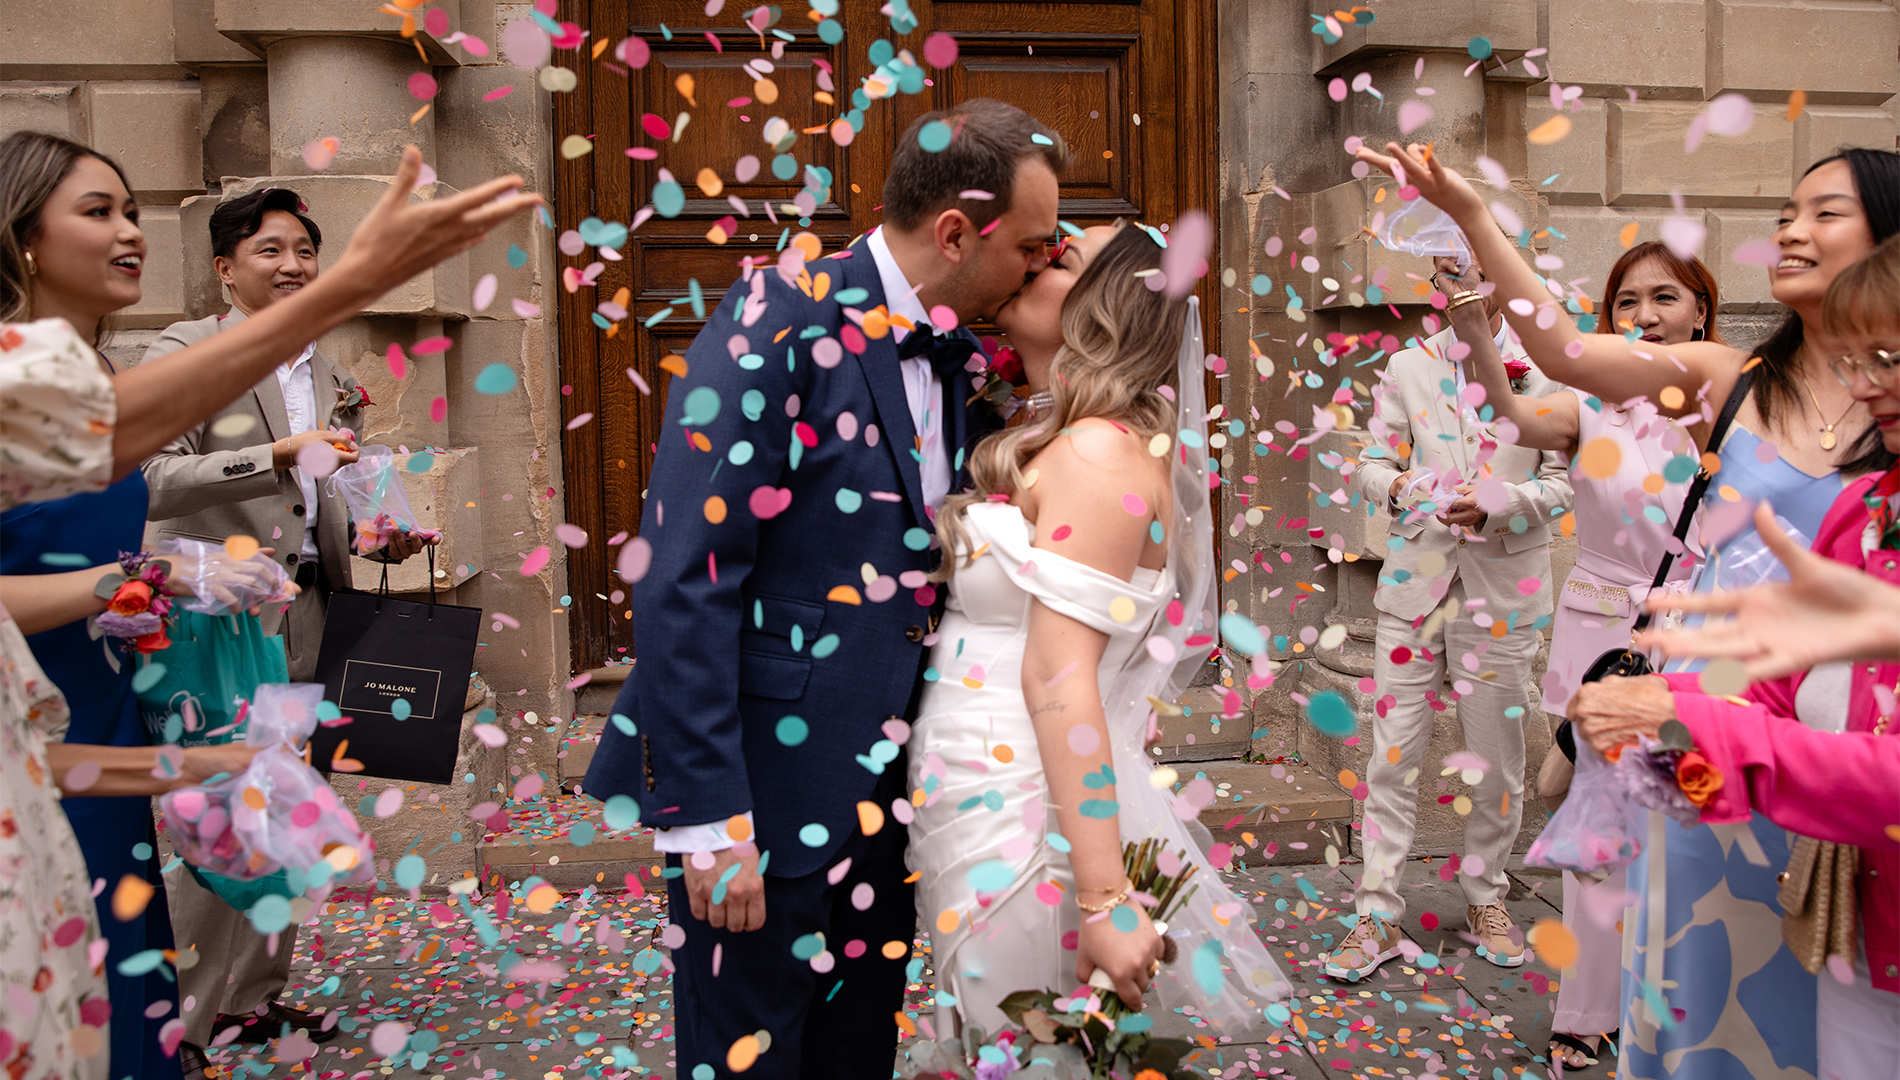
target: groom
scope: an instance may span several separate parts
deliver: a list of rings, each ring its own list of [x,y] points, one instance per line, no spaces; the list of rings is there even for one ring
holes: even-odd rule
[[[592,797],[632,796],[666,856],[670,918],[686,935],[673,953],[680,1076],[888,1080],[916,916],[903,858],[908,804],[901,747],[940,609],[939,588],[930,584],[934,511],[953,487],[967,447],[996,425],[974,395],[976,339],[959,325],[990,315],[1047,264],[1046,244],[1057,228],[1057,176],[1068,156],[1062,139],[1013,106],[982,99],[918,118],[898,141],[883,191],[885,224],[838,253],[802,266],[753,267],[726,294],[687,353],[687,372],[672,383],[639,533],[653,547],[649,571],[630,587],[637,666],[623,687],[584,784]],[[919,132],[933,120],[948,124],[954,137],[939,153],[920,147]]]

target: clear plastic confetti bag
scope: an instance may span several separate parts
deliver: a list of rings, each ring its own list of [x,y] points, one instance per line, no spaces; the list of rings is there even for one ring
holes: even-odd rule
[[[421,528],[410,506],[392,453],[388,447],[379,445],[361,446],[359,461],[337,468],[328,481],[331,493],[342,495],[352,518],[351,551],[357,555],[366,555],[383,548],[398,534],[416,533],[428,538],[439,538],[439,531]]]
[[[261,604],[292,600],[289,574],[269,556],[259,551],[244,559],[233,559],[223,543],[175,537],[161,542],[156,549],[157,556],[167,559],[172,568],[172,580],[188,587],[194,595],[177,600],[185,610],[212,616],[241,613]]]
[[[1641,808],[1635,805],[1614,767],[1589,745],[1579,740],[1575,774],[1565,801],[1524,856],[1528,865],[1588,874],[1607,873],[1634,860],[1642,852],[1645,827]]]
[[[1379,242],[1389,249],[1427,258],[1441,256],[1456,258],[1460,276],[1471,265],[1472,257],[1468,240],[1450,217],[1425,199],[1420,198],[1404,204],[1387,216],[1378,233]]]

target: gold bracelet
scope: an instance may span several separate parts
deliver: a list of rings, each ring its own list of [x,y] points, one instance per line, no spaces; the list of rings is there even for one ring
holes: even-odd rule
[[[1448,312],[1460,306],[1484,300],[1484,295],[1475,290],[1468,290],[1450,297],[1445,310]]]
[[[1075,902],[1079,910],[1091,914],[1098,914],[1109,911],[1125,902],[1128,898],[1128,889],[1124,888],[1119,892],[1101,905],[1092,905],[1084,903],[1078,897]]]
[[[1093,886],[1087,887],[1077,886],[1075,891],[1080,892],[1091,892],[1112,893],[1122,890],[1128,883],[1126,877],[1119,882],[1113,885],[1105,887]]]

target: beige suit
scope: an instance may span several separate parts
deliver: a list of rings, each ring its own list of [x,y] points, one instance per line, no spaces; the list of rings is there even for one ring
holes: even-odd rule
[[[295,577],[301,558],[304,524],[303,491],[293,471],[273,471],[272,442],[291,434],[282,393],[274,372],[206,422],[174,440],[141,467],[151,490],[146,543],[181,536],[220,542],[232,534],[247,534],[276,549],[276,559]],[[219,1014],[242,1016],[278,998],[287,983],[296,929],[279,934],[273,954],[269,941],[252,928],[247,917],[201,886],[182,868],[165,875],[174,930],[180,948],[196,947],[200,963],[180,970],[180,999],[194,1004],[180,1012],[187,1025],[184,1041],[203,1048],[214,1035],[213,1024]],[[262,615],[266,633],[283,632],[292,681],[307,681],[313,677],[329,591],[350,586],[349,515],[343,499],[319,479],[316,531],[321,581],[298,596],[284,616],[268,605]],[[338,408],[339,392],[358,385],[350,375],[317,350],[310,360],[318,418],[327,427],[360,430],[363,410]],[[172,324],[147,351],[142,363],[164,363],[163,357],[242,321],[244,315],[234,308],[226,315]],[[253,422],[238,434],[220,435],[215,431],[230,416],[246,416]]]
[[[1487,517],[1474,533],[1447,525],[1428,512],[1396,517],[1391,531],[1405,543],[1386,556],[1374,602],[1379,611],[1374,674],[1379,698],[1365,812],[1365,869],[1356,898],[1356,909],[1396,919],[1406,910],[1398,884],[1416,829],[1417,775],[1439,764],[1423,760],[1435,713],[1428,695],[1457,701],[1466,747],[1490,764],[1472,789],[1460,879],[1471,905],[1501,902],[1507,887],[1504,866],[1522,817],[1524,758],[1523,722],[1528,718],[1532,660],[1553,601],[1549,548],[1553,521],[1571,506],[1572,491],[1562,456],[1499,442],[1494,426],[1469,417],[1457,399],[1457,365],[1446,356],[1455,338],[1449,329],[1391,357],[1378,389],[1370,443],[1359,460],[1353,481],[1363,498],[1385,506],[1393,479],[1407,468],[1434,469],[1445,488],[1471,482]],[[1560,388],[1532,368],[1525,392],[1538,397]],[[1426,620],[1427,613],[1453,605],[1450,618]],[[1526,359],[1514,341],[1504,349],[1507,358]],[[1449,659],[1452,683],[1444,688]]]

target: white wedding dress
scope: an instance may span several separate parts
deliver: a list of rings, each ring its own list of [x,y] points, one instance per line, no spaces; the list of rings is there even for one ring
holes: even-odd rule
[[[1165,1003],[1190,1005],[1226,1032],[1248,1025],[1290,988],[1249,927],[1251,911],[1222,886],[1201,855],[1207,836],[1173,813],[1173,793],[1152,786],[1141,739],[1150,705],[1125,676],[1144,668],[1161,674],[1175,655],[1148,642],[1166,635],[1177,594],[1174,570],[1137,569],[1130,582],[1033,546],[1033,526],[1009,503],[978,503],[967,508],[965,524],[975,546],[989,549],[969,567],[959,560],[931,661],[937,677],[925,690],[909,741],[909,787],[926,795],[910,826],[909,866],[918,876],[916,905],[931,934],[937,993],[935,1023],[939,1038],[958,1031],[957,1020],[979,1024],[992,1036],[1007,1022],[997,1005],[1013,991],[1050,989],[1066,996],[1077,992],[1075,942],[1080,923],[1067,851],[1050,842],[1057,830],[1033,724],[1022,696],[1021,672],[1032,600],[1109,636],[1097,677],[1109,721],[1123,841],[1159,836],[1198,863],[1201,888],[1170,928],[1182,955],[1155,980]],[[1184,608],[1176,603],[1171,623],[1182,625]]]

